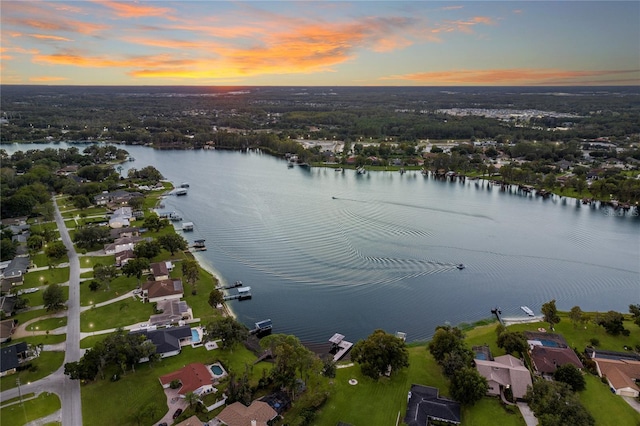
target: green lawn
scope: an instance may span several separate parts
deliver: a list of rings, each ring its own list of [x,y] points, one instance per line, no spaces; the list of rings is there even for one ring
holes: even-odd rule
[[[137,365],[135,373],[126,373],[119,381],[99,380],[82,386],[82,396],[83,418],[84,423],[93,426],[112,425],[116,424],[125,426],[136,424],[132,417],[137,409],[148,404],[155,404],[158,408],[158,413],[154,421],[157,422],[167,411],[166,399],[160,383],[158,377],[181,368],[185,365],[195,362],[209,364],[224,358],[239,360],[232,364],[227,364],[223,360],[223,364],[228,371],[234,370],[240,374],[244,373],[245,363],[252,364],[256,357],[241,346],[237,346],[232,352],[219,350],[208,351],[203,347],[197,348],[185,347],[180,355],[163,359],[152,367],[147,364]],[[261,374],[261,370],[256,365],[254,374]],[[94,408],[100,406],[100,411]]]
[[[80,268],[84,269],[87,268],[93,268],[96,264],[107,265],[111,265],[115,264],[115,255],[109,255],[107,256],[80,256]]]
[[[32,319],[42,316],[47,315],[52,313],[48,312],[44,309],[36,309],[38,310],[25,311],[13,316],[13,319],[18,321],[19,324],[24,323]],[[42,292],[38,292],[37,294]]]
[[[147,321],[153,313],[153,308],[151,303],[144,303],[130,299],[122,300],[102,307],[89,309],[81,314],[80,319],[81,331],[86,332],[105,329],[116,328]]]
[[[596,421],[596,425],[601,426],[636,425],[640,425],[640,414],[628,405],[623,398],[612,393],[607,385],[601,382],[599,378],[590,374],[585,375],[587,385],[585,391],[579,393],[580,400],[592,415]]]
[[[39,331],[53,330],[67,325],[67,317],[66,317],[44,319],[40,321],[35,322],[27,326],[27,331],[32,331],[41,330]]]
[[[22,295],[28,302],[28,306],[32,307],[37,306],[43,305],[43,293],[46,287],[41,289],[36,292]],[[64,299],[68,301],[69,287],[65,285],[66,286],[61,286],[64,295]]]
[[[66,334],[52,334],[46,335],[47,334],[43,335],[33,336],[24,337],[13,339],[9,342],[1,344],[3,347],[24,341],[31,345],[35,345],[44,344],[44,345],[61,343],[66,340]]]
[[[46,255],[45,255],[43,251],[42,251],[38,253],[30,256],[30,259],[34,267],[38,267],[47,266],[48,264],[48,259]]]
[[[55,221],[50,222],[37,224],[34,224],[30,226],[30,230],[32,234],[37,233],[42,233],[44,229],[55,230],[57,233],[58,231],[57,225]]]
[[[93,207],[82,210],[76,209],[70,210],[66,210],[61,213],[63,218],[68,219],[75,218],[83,214],[87,217],[92,216],[101,215],[103,216],[107,214],[107,209],[103,207]]]
[[[80,348],[85,349],[92,348],[96,343],[105,339],[105,338],[114,333],[108,333],[106,334],[94,335],[86,337],[80,340]]]
[[[25,401],[21,404],[16,404],[0,409],[0,424],[5,425],[21,426],[27,423],[54,413],[61,409],[61,403],[59,397],[55,394],[44,392],[35,398]]]
[[[110,283],[110,290],[104,285],[96,291],[92,291],[89,287],[91,280],[83,281],[80,285],[80,302],[81,306],[88,306],[109,300],[137,288],[138,282],[136,277],[119,276]]]
[[[63,283],[69,280],[70,269],[69,266],[61,268],[55,268],[37,271],[28,272],[25,276],[24,281],[24,287],[37,287],[54,283]]]
[[[337,370],[336,378],[332,380],[332,395],[318,412],[313,424],[320,426],[333,426],[342,421],[347,423],[369,425],[395,424],[399,415],[401,424],[406,412],[407,402],[407,394],[412,384],[421,384],[439,388],[441,396],[448,396],[448,382],[424,345],[410,347],[410,367],[399,372],[389,378],[385,378],[375,381],[362,375],[359,366],[355,366]],[[486,398],[471,408],[462,410],[463,424],[482,425],[523,425],[524,421],[518,411],[514,415],[504,409],[496,398]],[[347,382],[354,377],[359,383],[353,387]],[[294,415],[293,410],[290,415]]]
[[[590,338],[597,338],[599,341],[599,348],[604,350],[625,351],[624,346],[633,347],[640,344],[640,328],[629,320],[624,320],[624,327],[630,331],[630,336],[626,337],[621,335],[617,336],[613,336],[607,333],[603,327],[595,325],[592,321],[583,326],[574,327],[564,311],[559,313],[561,319],[560,323],[555,325],[555,333],[562,334],[567,341],[570,347],[582,350],[590,344]],[[510,326],[509,330],[526,331],[524,330],[535,331],[539,327],[549,328],[547,323],[534,323],[530,324],[522,324]],[[591,317],[595,314],[590,313]]]
[[[50,374],[61,367],[64,360],[64,352],[41,352],[40,356],[32,361],[31,362],[35,367],[35,371],[24,370],[11,375],[0,378],[0,388],[4,390],[16,387],[17,385],[15,380],[19,378],[22,384],[26,384],[40,379]]]

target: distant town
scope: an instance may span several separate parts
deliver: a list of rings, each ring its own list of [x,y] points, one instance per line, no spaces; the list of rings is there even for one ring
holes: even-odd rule
[[[127,145],[145,145],[152,149],[262,150],[295,167],[349,168],[359,172],[414,170],[437,179],[482,179],[501,188],[512,186],[540,197],[572,197],[585,204],[599,204],[623,215],[637,216],[640,199],[640,93],[637,88],[598,89],[580,88],[449,88],[212,88],[3,86],[1,136],[3,144],[21,143],[19,151],[0,150],[2,242],[0,320],[0,424],[127,425],[387,425],[465,424],[494,425],[616,425],[640,423],[640,301],[630,299],[628,312],[585,312],[578,305],[563,313],[551,299],[537,312],[523,305],[520,317],[505,317],[497,306],[479,323],[437,326],[429,342],[408,342],[406,333],[372,329],[368,337],[352,343],[338,332],[321,344],[302,342],[295,336],[274,333],[271,318],[261,318],[250,328],[235,320],[227,301],[251,297],[250,287],[240,282],[225,285],[195,259],[194,252],[207,250],[208,241],[187,242],[182,233],[194,229],[160,206],[164,197],[189,193],[188,182],[170,182],[152,165],[122,173],[122,164],[130,159]],[[29,150],[32,142],[48,142],[46,149]]]

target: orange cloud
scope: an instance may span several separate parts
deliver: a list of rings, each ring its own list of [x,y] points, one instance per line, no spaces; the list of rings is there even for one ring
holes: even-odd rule
[[[98,32],[108,29],[107,25],[64,19],[41,20],[33,18],[22,19],[20,18],[8,18],[4,21],[11,24],[29,28],[51,32],[59,31],[76,33],[88,35],[92,35]]]
[[[133,3],[117,1],[111,1],[108,0],[104,1],[96,2],[114,11],[117,16],[123,18],[135,18],[155,16],[161,16],[169,19],[169,14],[174,13],[174,9],[163,7],[157,7],[147,4]]]
[[[39,34],[28,34],[29,37],[46,40],[61,41],[72,41],[71,39],[64,37],[51,35]]]
[[[39,83],[50,82],[60,81],[69,80],[68,78],[62,77],[46,76],[42,76],[40,77],[33,77],[29,78],[30,83],[31,82],[35,82]]]
[[[584,81],[585,78],[596,78],[602,76],[613,76],[622,74],[639,73],[640,70],[616,70],[580,71],[545,69],[493,69],[489,70],[461,70],[417,73],[385,77],[381,80],[398,80],[411,81],[429,85],[552,85],[593,83],[593,81]],[[638,77],[634,80],[638,82]]]

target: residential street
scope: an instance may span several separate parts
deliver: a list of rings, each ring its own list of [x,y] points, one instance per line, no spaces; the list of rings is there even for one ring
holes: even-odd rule
[[[61,421],[64,426],[82,426],[81,390],[79,381],[70,379],[65,375],[63,366],[52,374],[36,382],[24,384],[20,387],[7,390],[0,393],[0,401],[17,397],[21,394],[47,392],[55,393],[61,398],[62,411]],[[69,289],[69,299],[67,305],[67,312],[68,318],[66,327],[67,333],[65,347],[65,356],[64,363],[77,361],[81,358],[80,339],[80,295],[79,284],[80,268],[78,256],[75,250],[54,196],[55,218],[63,242],[68,251],[70,268]]]

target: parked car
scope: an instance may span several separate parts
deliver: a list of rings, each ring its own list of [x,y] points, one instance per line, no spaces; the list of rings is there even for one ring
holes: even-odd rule
[[[168,426],[166,422],[161,422],[163,423],[158,424],[158,426]]]
[[[179,408],[174,412],[173,417],[173,419],[175,419],[181,415],[183,411],[183,410]]]

